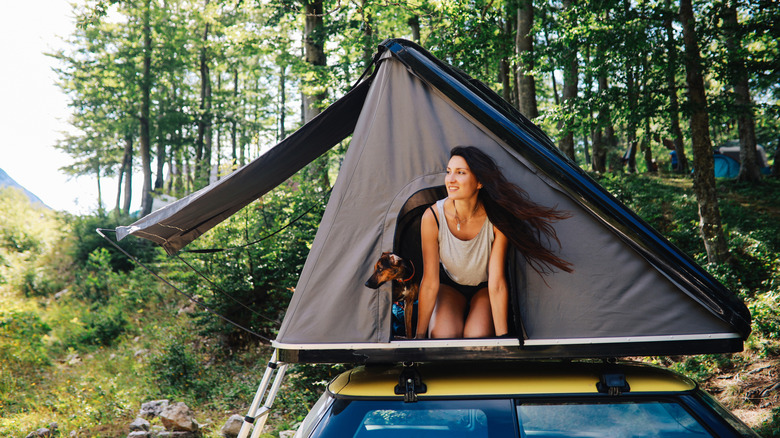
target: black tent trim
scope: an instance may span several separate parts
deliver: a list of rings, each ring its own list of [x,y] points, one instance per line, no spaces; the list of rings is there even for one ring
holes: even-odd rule
[[[613,358],[618,350],[621,356],[672,355],[683,355],[728,353],[742,350],[742,339],[736,334],[725,333],[719,334],[677,336],[646,336],[618,338],[539,339],[525,340],[522,346],[517,339],[496,338],[464,339],[403,340],[380,344],[374,343],[344,344],[299,344],[291,345],[273,341],[272,345],[277,349],[281,360],[291,363],[387,363],[398,362],[400,356],[406,361],[420,362],[450,360],[456,355],[461,360],[508,360],[548,358],[552,359],[575,358]]]
[[[730,325],[746,339],[751,330],[749,312],[739,299],[683,252],[675,247],[658,232],[615,198],[581,169],[575,165],[556,148],[548,136],[515,109],[507,104],[495,93],[479,82],[445,64],[417,45],[406,40],[392,39],[380,43],[379,50],[392,52],[412,73],[441,92],[456,105],[497,135],[519,154],[537,166],[542,173],[559,184],[571,196],[591,211],[594,215],[668,278],[682,287],[686,294],[707,308],[720,319]]]

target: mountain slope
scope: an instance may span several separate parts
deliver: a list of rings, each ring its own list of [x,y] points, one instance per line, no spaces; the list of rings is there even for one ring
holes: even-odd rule
[[[18,183],[12,178],[2,169],[0,167],[0,188],[7,187],[14,187],[22,190],[29,199],[31,203],[40,205],[48,208],[43,201],[34,194]]]

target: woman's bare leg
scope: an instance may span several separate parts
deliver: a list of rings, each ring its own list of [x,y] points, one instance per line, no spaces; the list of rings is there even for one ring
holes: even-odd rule
[[[445,285],[440,285],[430,325],[430,338],[459,338],[463,337],[464,325],[464,314],[467,303],[466,298],[452,287]]]
[[[477,292],[474,296],[471,301],[468,315],[465,322],[463,337],[467,338],[474,338],[491,337],[495,335],[490,299],[488,289],[484,288]]]

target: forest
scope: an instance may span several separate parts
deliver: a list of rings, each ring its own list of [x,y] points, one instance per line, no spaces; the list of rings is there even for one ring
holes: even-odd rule
[[[205,436],[216,436],[230,414],[244,415],[270,353],[266,340],[274,338],[310,247],[348,142],[325,154],[282,185],[238,213],[172,258],[142,239],[126,239],[121,246],[171,283],[162,283],[96,235],[94,229],[125,225],[151,212],[154,203],[183,197],[225,176],[259,156],[350,90],[371,65],[378,43],[388,38],[407,38],[491,88],[550,136],[558,149],[745,301],[753,316],[753,331],[741,354],[640,358],[671,367],[693,377],[764,436],[780,436],[780,413],[776,371],[780,352],[780,202],[780,4],[773,0],[447,0],[77,0],[72,3],[76,24],[63,50],[48,54],[58,60],[58,84],[70,101],[72,130],[55,146],[73,158],[62,170],[71,175],[92,175],[99,184],[118,180],[116,198],[98,200],[98,210],[85,217],[40,210],[12,190],[0,191],[0,211],[9,212],[0,227],[0,435],[23,436],[56,421],[62,436],[124,437],[142,402],[159,399],[185,401],[200,418]],[[345,366],[294,366],[265,436],[295,427],[331,377]],[[739,145],[739,173],[733,178],[715,178],[712,150],[725,145]],[[252,332],[242,330],[192,304],[173,285]],[[142,191],[134,192],[133,178],[142,178]],[[222,252],[196,251],[232,247]]]

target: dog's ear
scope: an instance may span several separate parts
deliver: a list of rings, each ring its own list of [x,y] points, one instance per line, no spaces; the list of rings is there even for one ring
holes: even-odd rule
[[[398,265],[402,263],[403,259],[399,256],[395,254],[390,254],[390,259],[393,265]]]

